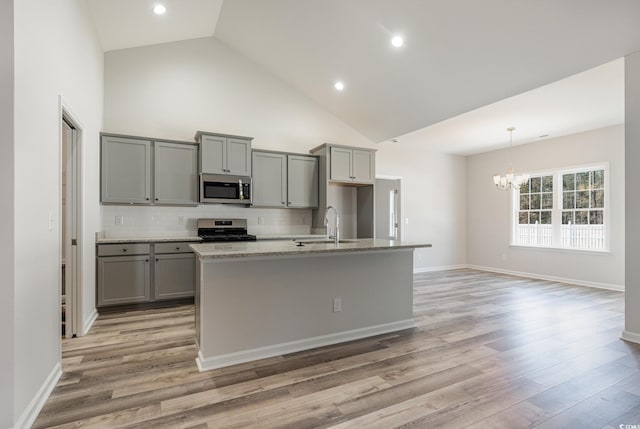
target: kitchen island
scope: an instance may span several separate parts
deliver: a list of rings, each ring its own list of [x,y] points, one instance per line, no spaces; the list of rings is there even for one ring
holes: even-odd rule
[[[196,266],[196,337],[199,349],[197,364],[202,371],[409,328],[413,327],[413,249],[432,245],[383,240],[346,240],[338,244],[329,241],[298,243],[291,241],[270,241],[191,244],[199,260]]]

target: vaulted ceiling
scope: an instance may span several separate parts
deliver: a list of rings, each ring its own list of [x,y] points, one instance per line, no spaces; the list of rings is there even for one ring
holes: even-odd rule
[[[474,121],[473,112],[481,112],[484,107],[602,65],[640,50],[640,1],[636,0],[226,0],[165,0],[168,10],[155,43],[166,42],[168,32],[174,40],[212,35],[296,89],[376,143],[407,135],[416,137],[416,132],[462,114]],[[157,17],[142,13],[155,3],[149,0],[89,0],[105,50],[128,47],[122,40],[110,41],[130,32],[131,46],[154,43],[152,37],[133,42],[143,29],[158,27]],[[593,74],[597,88],[591,98],[607,93],[605,78],[617,98],[591,104],[589,110],[600,119],[585,118],[580,125],[568,114],[565,127],[560,120],[548,126],[531,127],[530,139],[543,133],[558,135],[591,127],[611,125],[623,122],[622,72]],[[504,140],[506,126],[521,126],[505,118],[500,127],[479,139],[487,149]],[[400,33],[406,41],[401,48],[391,47],[390,38]],[[133,21],[118,18],[134,9],[142,11]],[[450,152],[473,153],[480,149],[461,147]],[[339,80],[345,83],[344,91],[336,91],[332,85]],[[584,106],[584,100],[574,98],[574,106]],[[568,100],[561,109],[572,111]],[[536,107],[541,115],[547,109],[542,105]],[[545,103],[557,104],[552,96]],[[622,70],[622,62],[616,62],[618,69]],[[469,123],[457,122],[457,128]],[[132,21],[130,31],[125,26]]]

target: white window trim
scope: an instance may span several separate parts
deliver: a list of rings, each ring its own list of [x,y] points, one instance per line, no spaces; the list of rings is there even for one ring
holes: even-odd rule
[[[528,174],[532,177],[548,175],[553,175],[554,184],[552,218],[554,219],[561,219],[562,210],[560,206],[562,195],[562,187],[561,178],[562,174],[573,173],[588,170],[603,169],[605,182],[604,191],[605,195],[604,214],[604,218],[605,240],[603,249],[587,249],[571,247],[565,247],[557,245],[548,246],[542,245],[531,245],[516,243],[515,238],[517,235],[519,203],[519,190],[510,190],[510,240],[509,247],[514,248],[522,248],[559,251],[571,253],[604,254],[611,254],[610,201],[610,165],[609,161],[542,170],[523,172]],[[561,220],[560,223],[552,223],[554,230],[553,236],[555,241],[559,236],[556,230],[556,226],[561,224]]]

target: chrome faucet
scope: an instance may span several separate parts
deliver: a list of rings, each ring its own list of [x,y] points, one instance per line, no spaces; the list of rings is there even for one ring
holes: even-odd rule
[[[330,205],[329,205],[326,210],[325,212],[324,225],[328,227],[328,219],[329,211],[332,210],[334,211],[335,218],[334,231],[334,236],[330,236],[327,238],[332,239],[333,239],[335,244],[338,245],[339,243],[339,217],[338,212],[336,208]],[[328,228],[327,229],[327,233],[329,233]]]

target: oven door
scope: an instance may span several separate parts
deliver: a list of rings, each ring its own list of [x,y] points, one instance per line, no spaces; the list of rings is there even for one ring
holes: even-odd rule
[[[251,178],[243,176],[200,174],[200,203],[221,203],[244,204],[250,204],[250,190]]]

